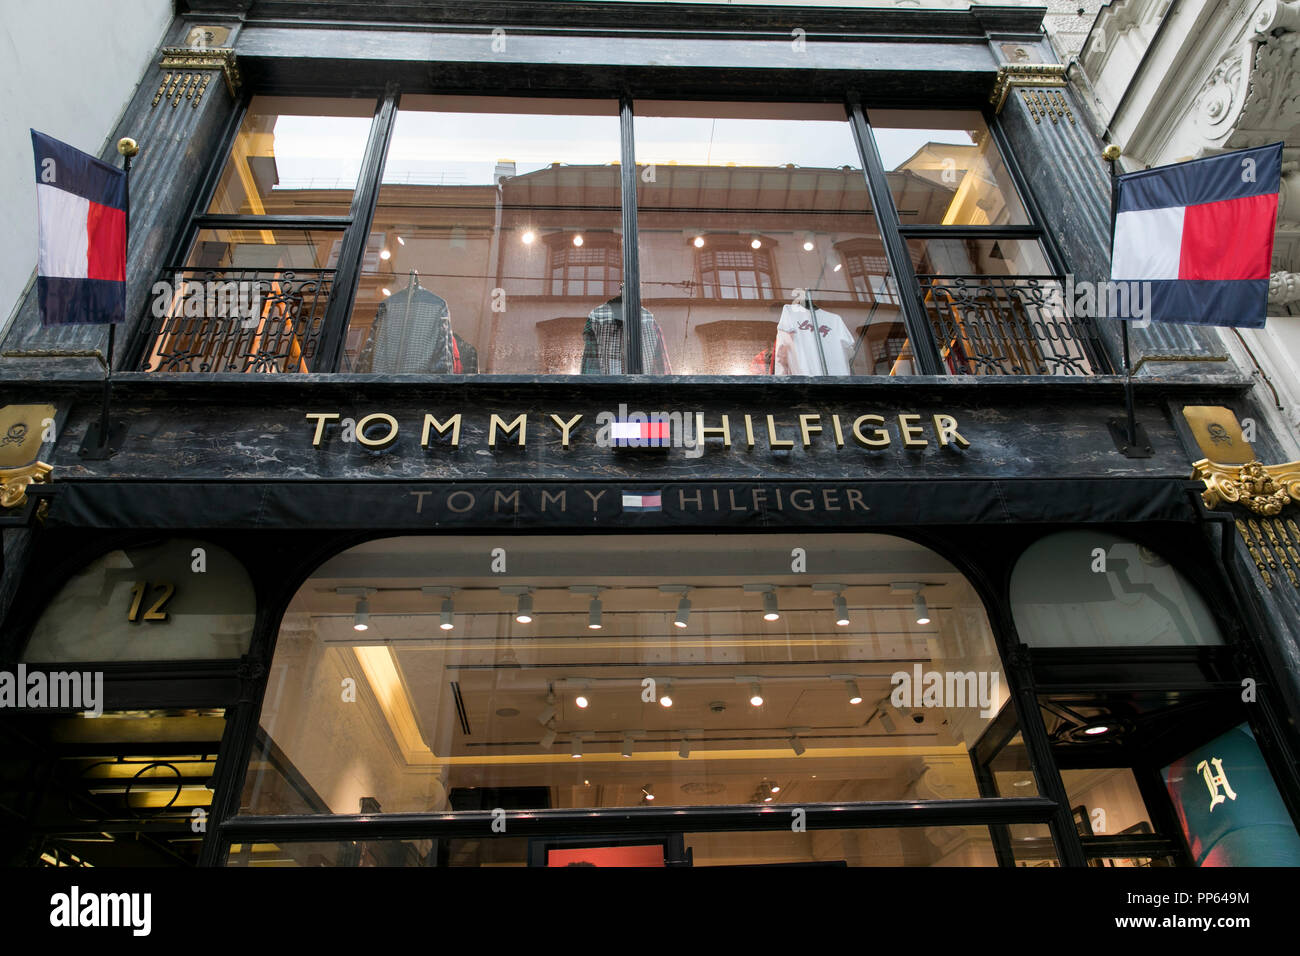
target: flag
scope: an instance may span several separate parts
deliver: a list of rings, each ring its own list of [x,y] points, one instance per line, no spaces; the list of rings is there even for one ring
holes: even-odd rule
[[[611,423],[611,436],[615,447],[669,447],[671,437],[670,422],[666,420],[666,416],[662,416],[663,420],[644,422],[615,421]]]
[[[1149,311],[1143,316],[1156,322],[1262,328],[1265,322],[1282,161],[1282,143],[1116,176],[1116,214],[1112,252],[1111,279],[1150,283]]]
[[[127,183],[125,171],[32,129],[36,176],[39,236],[37,278],[38,295],[43,325],[118,323],[125,319],[125,296]]]
[[[655,512],[662,511],[662,493],[657,491],[640,494],[622,491],[622,512]]]

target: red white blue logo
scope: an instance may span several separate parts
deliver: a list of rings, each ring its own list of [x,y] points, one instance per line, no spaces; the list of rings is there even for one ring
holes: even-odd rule
[[[1113,240],[1111,279],[1150,282],[1150,320],[1157,322],[1260,328],[1264,326],[1281,176],[1282,143],[1126,174],[1116,178],[1116,220]]]
[[[637,493],[622,491],[622,512],[657,512],[662,511],[662,495],[660,491]]]
[[[125,320],[126,225],[127,191],[125,171],[32,129],[39,226],[37,285],[43,325],[117,323]]]
[[[669,447],[671,438],[670,422],[666,420],[641,422],[619,420],[610,424],[610,437],[615,447]]]

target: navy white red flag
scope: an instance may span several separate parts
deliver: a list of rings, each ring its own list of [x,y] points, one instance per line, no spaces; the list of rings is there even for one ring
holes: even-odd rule
[[[39,226],[37,287],[43,325],[118,323],[125,319],[125,297],[127,181],[125,171],[32,129]]]
[[[1262,328],[1265,322],[1281,172],[1282,143],[1116,176],[1116,217],[1113,240],[1111,280],[1150,282],[1149,317],[1154,322]]]

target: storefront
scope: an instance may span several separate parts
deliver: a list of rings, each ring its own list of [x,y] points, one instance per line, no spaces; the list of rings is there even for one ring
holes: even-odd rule
[[[167,51],[128,119],[143,129],[133,197],[134,322],[116,361],[113,407],[126,426],[107,458],[91,447],[101,385],[67,354],[40,356],[34,327],[7,341],[6,403],[51,402],[56,435],[38,447],[54,476],[6,514],[5,666],[104,673],[103,716],[5,714],[6,802],[23,822],[3,849],[11,863],[284,866],[696,865],[1133,866],[1299,863],[1293,684],[1260,610],[1244,602],[1236,535],[1199,500],[1197,407],[1247,416],[1247,383],[1190,365],[1133,385],[1143,447],[1117,445],[1110,422],[1126,411],[1111,325],[1060,307],[1064,276],[1096,274],[1099,168],[1061,190],[1041,170],[1093,162],[1052,67],[1014,67],[1049,59],[1031,14],[816,13],[794,31],[774,13],[745,13],[717,38],[718,10],[668,7],[657,30],[627,31],[602,4],[578,28],[563,25],[564,6],[502,31],[428,3],[428,24],[360,24],[329,4],[330,30],[256,3],[240,15],[178,18],[175,43],[203,29],[216,50]],[[190,144],[147,166],[150,137],[182,129]],[[641,334],[622,336],[623,315],[639,315]]]

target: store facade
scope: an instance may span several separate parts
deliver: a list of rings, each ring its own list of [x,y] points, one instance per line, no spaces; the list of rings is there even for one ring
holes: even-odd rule
[[[8,802],[23,822],[5,851],[10,863],[270,865],[1170,865],[1298,863],[1294,649],[1247,592],[1251,554],[1190,478],[1209,426],[1251,416],[1248,387],[1194,329],[1134,333],[1139,355],[1163,372],[1134,379],[1138,444],[1115,437],[1126,408],[1115,321],[1093,318],[1069,293],[1105,275],[1105,174],[1038,29],[1042,11],[905,12],[645,5],[645,29],[627,29],[628,4],[535,5],[528,14],[417,5],[415,22],[364,22],[352,4],[216,3],[191,4],[121,127],[142,144],[133,176],[130,317],[115,354],[109,455],[96,448],[101,383],[76,353],[101,341],[96,329],[41,331],[30,302],[5,342],[5,405],[52,427],[22,450],[50,467],[5,514],[5,667],[104,673],[103,716],[4,714]],[[1284,519],[1254,528],[1284,563],[1291,543]]]

